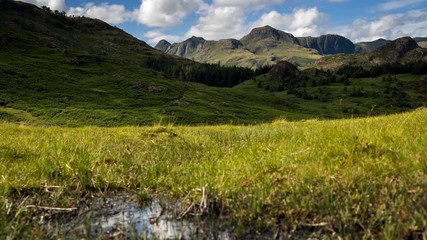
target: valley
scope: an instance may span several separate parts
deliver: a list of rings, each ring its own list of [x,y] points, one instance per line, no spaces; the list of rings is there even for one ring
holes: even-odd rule
[[[336,34],[328,34],[317,37],[297,37],[269,26],[256,28],[242,38],[213,41],[198,37],[172,44],[164,40],[154,48],[122,30],[97,19],[75,16],[17,1],[0,0],[0,154],[0,239],[163,239],[188,238],[229,239],[426,239],[427,173],[427,53],[425,38],[412,37],[356,43]]]

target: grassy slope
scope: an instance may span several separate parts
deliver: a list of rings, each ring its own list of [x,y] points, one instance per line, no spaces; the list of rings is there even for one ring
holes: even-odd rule
[[[313,95],[319,95],[320,90],[325,88],[328,95],[328,101],[312,100],[304,100],[286,92],[274,93],[264,90],[264,86],[270,84],[268,75],[258,77],[256,81],[250,80],[231,89],[208,87],[201,84],[189,83],[164,78],[160,74],[146,69],[119,65],[106,61],[99,64],[90,63],[77,67],[65,64],[53,69],[49,67],[57,61],[66,61],[62,56],[56,57],[51,52],[52,60],[44,59],[46,52],[29,56],[15,54],[21,60],[3,64],[0,80],[3,87],[0,91],[0,97],[9,103],[4,107],[0,107],[0,119],[39,125],[62,125],[73,126],[94,125],[103,126],[144,125],[162,122],[173,122],[179,124],[246,123],[256,123],[268,121],[280,117],[291,119],[318,118],[339,118],[343,117],[384,114],[402,111],[426,105],[426,92],[423,86],[424,76],[402,75],[396,76],[402,84],[383,82],[382,77],[362,79],[350,79],[351,85],[346,87],[341,84],[314,87],[308,82],[305,90]],[[383,93],[386,86],[391,84],[405,90],[409,97],[409,107],[400,107],[392,104],[397,100]],[[377,92],[382,96],[352,97],[350,95],[355,86],[373,93]],[[186,101],[190,105],[180,106],[174,101],[185,91],[184,97],[180,100]],[[154,88],[165,89],[165,92],[157,92],[149,89]],[[38,61],[38,67],[31,66],[35,59],[43,59]],[[257,87],[261,80],[263,88]]]
[[[30,127],[6,123],[0,124],[0,222],[0,236],[23,237],[46,237],[31,216],[38,213],[22,207],[28,204],[62,207],[85,207],[83,196],[89,193],[125,189],[143,196],[154,194],[166,195],[176,198],[182,198],[193,189],[207,185],[210,201],[216,201],[235,227],[235,233],[242,234],[278,230],[293,234],[306,231],[350,238],[371,238],[398,239],[416,237],[426,234],[427,214],[425,207],[427,203],[427,110],[421,109],[409,113],[380,117],[345,120],[288,122],[279,120],[271,124],[244,127],[227,125],[206,127],[133,127],[111,128],[86,127],[82,128]],[[59,186],[46,193],[43,186]],[[193,201],[198,202],[201,196],[193,195]]]
[[[278,87],[277,81],[271,80],[271,76],[267,74],[260,76],[255,80],[249,80],[233,88],[233,91],[239,91],[249,93],[264,92],[267,102],[276,102],[277,106],[287,111],[292,113],[292,115],[284,115],[284,117],[291,116],[295,118],[337,118],[357,116],[364,116],[386,114],[405,111],[417,107],[427,106],[427,76],[422,76],[406,74],[392,76],[393,80],[391,82],[382,80],[389,77],[388,75],[372,78],[354,78],[350,79],[348,87],[342,84],[336,83],[324,86],[317,85],[313,87],[313,80],[320,82],[319,77],[312,77],[306,83],[306,87],[297,88],[298,91],[305,91],[312,96],[318,96],[318,99],[308,100],[302,98],[298,98],[295,94],[288,94],[286,90],[282,92],[270,92],[270,90]],[[354,89],[362,89],[365,95],[361,97],[354,97],[352,94]],[[402,90],[404,97],[399,97],[391,90],[386,90],[392,88]]]
[[[0,83],[4,86],[0,91],[0,98],[7,101],[6,107],[0,107],[0,112],[9,114],[1,114],[0,118],[18,122],[27,122],[32,124],[77,126],[88,125],[108,126],[129,125],[144,125],[162,122],[174,122],[180,124],[226,123],[252,123],[271,120],[280,116],[290,115],[291,119],[295,118],[292,113],[288,113],[283,109],[278,108],[276,102],[266,102],[264,96],[270,93],[259,91],[251,93],[236,90],[216,88],[194,83],[184,83],[178,80],[168,79],[153,71],[137,67],[117,65],[106,61],[99,64],[88,63],[83,66],[76,67],[65,64],[56,65],[56,61],[66,61],[60,56],[56,57],[51,53],[42,53],[29,56],[14,54],[19,60],[2,65],[2,72],[0,72]],[[180,106],[174,101],[180,98],[181,92],[186,92],[181,100],[188,102],[189,106]],[[32,66],[36,58],[44,60],[37,63],[37,67]],[[50,55],[52,60],[43,59],[46,54]],[[2,56],[6,58],[8,53],[3,52]],[[53,64],[58,67],[52,69]]]
[[[268,82],[268,75],[259,77],[256,81],[251,80],[231,89],[208,87],[202,84],[186,83],[175,79],[167,79],[160,74],[151,70],[139,67],[132,62],[144,61],[144,54],[123,56],[123,60],[110,57],[71,52],[66,55],[57,49],[43,48],[35,49],[32,45],[28,46],[24,44],[20,48],[4,49],[0,52],[0,82],[3,87],[0,90],[0,105],[7,102],[6,106],[0,106],[0,119],[39,125],[60,125],[75,126],[92,125],[105,126],[144,125],[162,122],[173,122],[179,124],[246,123],[256,123],[268,121],[280,117],[293,119],[352,116],[398,112],[409,109],[386,105],[394,99],[370,97],[355,98],[349,97],[353,87],[364,87],[364,89],[381,92],[388,83],[382,82],[382,77],[371,79],[353,79],[346,94],[342,85],[327,86],[330,96],[328,101],[304,100],[285,93],[273,93],[257,87],[259,81]],[[413,108],[427,104],[423,76],[402,75],[397,77],[407,84],[403,88],[411,97],[410,102]],[[180,106],[174,101],[180,97],[182,92],[186,92],[182,99],[190,104],[186,106]],[[315,94],[321,87],[311,87],[309,82],[307,91]],[[77,58],[81,63],[77,66],[70,63]],[[372,105],[376,105],[375,111],[371,112]],[[166,90],[157,92],[151,88]],[[100,61],[95,61],[99,57]]]
[[[385,105],[391,100],[383,97],[380,101],[371,97],[363,98],[353,98],[341,93],[344,86],[333,86],[327,87],[331,93],[328,101],[303,100],[284,93],[271,93],[257,87],[259,81],[268,81],[268,77],[261,76],[255,81],[250,81],[231,89],[223,89],[167,78],[161,73],[140,66],[150,58],[173,58],[156,50],[118,29],[99,21],[85,18],[67,18],[47,13],[30,7],[12,11],[1,11],[0,16],[5,20],[0,29],[0,59],[0,119],[39,125],[83,126],[88,125],[106,126],[149,125],[155,123],[200,124],[236,123],[243,124],[264,122],[281,117],[288,119],[335,117],[378,114],[396,112],[411,109]],[[426,93],[421,76],[402,76],[414,82],[401,88],[415,97],[410,102],[412,109],[424,105]],[[378,78],[362,80],[354,79],[349,89],[361,82],[364,88],[382,91],[385,84]],[[272,50],[264,55],[266,59],[271,58],[271,54],[284,56],[290,53]],[[315,94],[320,87],[310,88],[306,90]],[[175,62],[184,62],[191,64],[188,60],[175,58]],[[371,112],[372,105],[383,106]],[[302,54],[299,50],[309,50],[297,47],[296,52]],[[309,54],[300,59],[306,61]]]
[[[149,58],[171,58],[118,29],[99,21],[85,18],[67,18],[46,13],[23,3],[12,2],[17,10],[0,10],[0,16],[5,20],[0,28],[0,72],[0,119],[16,122],[24,122],[39,125],[58,125],[75,126],[92,125],[103,126],[148,125],[161,122],[171,122],[179,124],[232,123],[253,123],[267,121],[283,116],[290,119],[301,118],[301,115],[286,111],[278,105],[278,100],[267,93],[258,91],[252,92],[208,87],[200,84],[184,83],[176,79],[166,78],[163,74],[140,66]],[[175,58],[176,62],[191,62],[187,60]],[[178,99],[185,104],[177,103]]]
[[[4,44],[0,46],[0,119],[18,122],[28,122],[33,124],[78,126],[87,125],[109,126],[114,125],[144,125],[161,122],[173,122],[181,124],[226,123],[235,122],[244,123],[266,121],[287,114],[272,104],[256,103],[264,94],[251,98],[249,94],[243,96],[218,88],[210,88],[201,84],[185,83],[176,79],[170,79],[157,72],[139,66],[149,58],[173,58],[153,49],[122,31],[113,28],[99,21],[82,18],[70,18],[65,20],[59,16],[53,17],[46,13],[29,7],[13,11],[1,11],[0,15],[6,21],[0,27],[0,37]],[[178,99],[187,102],[189,106],[181,106],[174,101]],[[176,62],[191,62],[176,58]],[[65,30],[61,24],[65,24],[69,30]]]
[[[399,48],[398,44],[399,39],[398,39],[372,52],[367,53],[353,54],[341,54],[326,56],[316,61],[315,67],[319,69],[330,70],[336,70],[345,65],[360,66],[365,68],[386,63],[390,63],[399,62],[404,63],[408,62],[425,61],[427,60],[427,56],[425,54],[425,49],[421,47],[407,52],[402,56],[397,57],[393,52],[398,50],[394,48]]]
[[[216,63],[220,62],[222,65],[229,66],[239,66],[253,68],[257,68],[266,65],[273,65],[279,61],[284,60],[289,60],[303,67],[308,67],[323,56],[318,55],[315,50],[301,47],[294,44],[286,43],[279,44],[279,45],[270,49],[257,53],[253,53],[246,49],[231,49],[226,50],[222,49],[219,43],[208,45],[200,51],[189,55],[187,58],[192,59],[196,61],[210,63]]]

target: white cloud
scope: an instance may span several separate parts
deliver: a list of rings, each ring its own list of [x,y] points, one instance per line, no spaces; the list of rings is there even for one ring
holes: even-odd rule
[[[161,40],[164,39],[171,43],[174,43],[179,42],[184,40],[184,37],[175,35],[169,35],[164,33],[160,31],[149,31],[145,33],[144,32],[144,37],[148,38],[149,39],[147,42],[152,45],[154,46],[156,44]]]
[[[193,11],[197,11],[207,5],[201,0],[142,0],[139,10],[137,20],[140,23],[153,27],[169,27],[179,25],[186,16]]]
[[[226,38],[240,38],[247,32],[248,28],[245,24],[246,18],[244,10],[241,8],[233,6],[223,6],[217,7],[212,5],[208,10],[205,16],[200,17],[196,25],[192,26],[186,34],[187,37],[194,36],[201,36],[207,39],[212,40],[216,40]]]
[[[33,4],[40,7],[45,6],[46,6],[53,10],[57,10],[61,11],[65,9],[65,0],[20,0],[20,1],[28,3]]]
[[[88,3],[83,7],[72,7],[68,9],[67,14],[70,15],[83,16],[100,19],[110,24],[118,24],[129,21],[133,21],[136,17],[136,13],[134,12],[127,11],[124,5],[115,5],[117,4],[109,5],[107,3],[103,3],[100,5],[96,5],[93,3]]]
[[[214,0],[213,3],[213,5],[222,6],[234,6],[245,7],[260,8],[277,4],[284,2],[284,0]]]
[[[351,39],[356,42],[365,41],[371,41],[379,38],[394,39],[405,36],[427,36],[427,9],[422,10],[415,10],[405,13],[384,15],[378,19],[371,21],[364,19],[357,19],[349,26],[342,26],[337,28],[337,31],[341,34]]]
[[[406,1],[398,0],[391,0],[387,2],[382,4],[381,4],[378,6],[379,10],[384,11],[389,11],[399,9],[413,5],[420,2],[425,1],[423,0],[404,0]]]
[[[269,25],[273,27],[293,34],[296,36],[316,36],[320,34],[324,31],[322,27],[327,21],[328,19],[327,15],[318,11],[316,7],[312,8],[304,9],[296,9],[290,14],[282,14],[276,11],[272,11],[261,16],[260,19],[253,23],[251,27],[259,27]]]

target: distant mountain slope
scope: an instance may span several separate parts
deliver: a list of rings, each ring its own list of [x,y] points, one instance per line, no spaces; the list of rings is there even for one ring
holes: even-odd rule
[[[316,49],[321,55],[328,55],[333,54],[346,53],[350,54],[355,52],[355,45],[348,39],[344,37],[337,35],[327,34],[329,35],[323,35],[319,37],[302,37],[298,38],[298,44],[304,47]]]
[[[273,65],[279,61],[284,60],[288,60],[301,66],[308,66],[321,57],[315,49],[309,49],[298,45],[298,39],[291,34],[275,29],[269,26],[253,29],[250,33],[239,40],[235,39],[225,39],[217,41],[209,41],[202,38],[194,37],[188,39],[180,43],[173,44],[166,49],[164,48],[166,41],[160,41],[156,48],[170,54],[190,59],[201,62],[212,63],[220,63],[227,66],[241,66],[255,68],[267,65]]]
[[[199,37],[192,37],[180,43],[175,43],[169,46],[167,41],[163,40],[158,43],[155,48],[172,55],[178,56],[205,63],[219,63],[226,66],[237,66],[253,68],[257,68],[266,65],[273,65],[282,60],[289,60],[301,66],[305,66],[320,58],[316,50],[302,47],[296,44],[297,40],[290,34],[285,33],[267,26],[268,27],[254,29],[252,32],[240,40],[234,39],[225,39],[217,41],[209,41]]]
[[[249,116],[242,112],[261,111],[263,116],[269,116],[272,110],[278,116],[280,111],[271,106],[241,99],[219,88],[212,88],[194,81],[216,86],[234,86],[242,81],[253,77],[253,70],[237,68],[223,68],[216,65],[202,64],[163,53],[119,29],[99,20],[82,17],[68,17],[63,14],[29,4],[7,0],[0,0],[0,119],[30,120],[39,124],[82,125],[131,125],[150,124],[162,121],[181,123],[193,123],[250,121]],[[234,103],[229,107],[222,107],[225,100]]]
[[[369,53],[342,55],[328,56],[323,58],[316,62],[316,67],[326,69],[336,69],[342,66],[349,65],[367,67],[380,64],[395,63],[415,62],[421,60],[427,60],[427,49],[422,48],[417,44],[415,40],[409,37],[403,37],[390,42]]]
[[[356,48],[355,52],[358,53],[368,53],[373,51],[391,42],[391,40],[386,40],[381,38],[371,42],[364,42],[356,43]],[[413,39],[420,47],[427,48],[427,37],[415,37],[417,38],[413,38]]]
[[[413,39],[418,43],[418,44],[420,47],[427,48],[427,37],[417,37]]]
[[[377,39],[377,40],[370,42],[364,42],[356,43],[356,48],[355,52],[358,53],[368,53],[373,51],[385,45],[386,44],[392,42],[389,40],[381,39]]]
[[[89,125],[104,126],[161,124],[165,123],[182,124],[212,124],[226,123],[251,124],[269,121],[281,117],[288,119],[301,119],[314,117],[341,118],[343,113],[338,112],[336,102],[343,97],[353,105],[359,105],[349,97],[350,93],[329,95],[324,89],[331,81],[327,76],[312,76],[301,73],[300,79],[297,69],[287,63],[278,65],[268,74],[268,67],[259,77],[254,77],[254,72],[248,69],[233,67],[224,68],[214,64],[202,64],[163,53],[119,29],[99,20],[82,17],[68,17],[63,14],[24,3],[7,0],[0,0],[0,121],[24,122],[28,124],[79,126]],[[233,39],[210,41],[194,38],[181,52],[188,53],[189,57],[210,59],[209,53],[234,62],[257,65],[266,62],[273,63],[287,57],[294,63],[296,54],[307,61],[320,57],[315,50],[302,47],[291,42],[282,42],[276,48],[267,50],[257,55],[251,52],[238,40]],[[378,114],[400,111],[419,106],[414,100],[402,102],[396,99],[402,107],[397,108],[390,106],[388,98],[379,100],[382,107]],[[425,84],[407,75],[416,91],[410,91],[409,95],[417,99]],[[360,115],[367,113],[371,107],[370,99],[362,106],[356,106]],[[286,87],[290,85],[288,90],[275,94],[276,89]],[[337,93],[343,92],[342,86],[332,86]],[[159,47],[170,49],[167,42],[163,42]],[[385,81],[377,90],[383,92],[382,85],[389,84]],[[231,88],[210,87],[205,84],[213,85]],[[345,82],[340,76],[334,79]],[[194,49],[204,49],[209,51],[194,51]],[[303,87],[311,87],[307,93]],[[347,117],[354,112],[348,111]],[[301,88],[296,91],[289,88]]]
[[[166,52],[172,44],[165,40],[161,40],[155,47],[157,49],[161,50],[162,52]]]
[[[283,43],[288,43],[289,45],[294,44],[298,44],[298,40],[291,34],[275,29],[270,26],[264,26],[266,27],[255,28],[247,35],[240,40],[248,50],[255,54],[257,53],[264,52],[277,47]]]
[[[426,56],[427,50],[421,49],[415,40],[409,37],[404,37],[395,40],[383,46],[372,52],[371,57],[373,62],[378,63],[386,63],[401,62],[401,61],[405,62],[421,60],[422,58]]]
[[[179,44],[173,44],[165,51],[170,54],[178,56],[183,57],[187,56],[192,53],[201,49],[203,43],[207,41],[201,37],[192,37]]]
[[[29,4],[7,0],[1,0],[1,16],[0,33],[2,43],[0,47],[4,48],[20,46],[24,47],[38,44],[40,47],[44,47],[61,52],[77,50],[109,56],[125,51],[134,51],[140,53],[156,53],[153,49],[144,42],[135,38],[118,28],[113,27],[102,21],[95,19],[80,17],[70,18],[59,12],[53,12],[46,8],[43,10]],[[120,45],[127,45],[128,49],[119,49]]]
[[[190,38],[180,43],[169,45],[167,41],[162,40],[154,47],[169,54],[191,59],[196,61],[210,63],[220,63],[227,66],[241,66],[255,68],[267,65],[273,65],[281,61],[286,60],[304,68],[312,66],[314,62],[322,57],[322,55],[327,55],[345,53],[354,53],[357,47],[347,38],[337,35],[330,34],[317,37],[302,37],[296,38],[292,34],[281,31],[267,25],[267,26],[252,29],[251,32],[239,40],[233,39],[228,39],[217,41],[210,41],[197,37]],[[224,44],[230,47],[223,47]]]

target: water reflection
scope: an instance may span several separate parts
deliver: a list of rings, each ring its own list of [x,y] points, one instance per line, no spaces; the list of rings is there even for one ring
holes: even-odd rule
[[[153,200],[142,207],[139,206],[136,200],[130,200],[129,196],[122,196],[112,199],[96,199],[92,206],[79,214],[77,218],[68,223],[66,229],[68,236],[81,236],[83,235],[93,237],[107,236],[112,237],[122,235],[129,237],[155,239],[192,239],[196,238],[213,239],[231,239],[230,231],[220,231],[215,223],[199,218],[193,218],[181,220],[176,219],[173,209],[174,205],[170,203],[167,210],[164,206],[165,202],[158,199]]]

